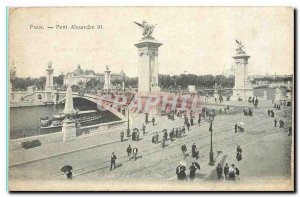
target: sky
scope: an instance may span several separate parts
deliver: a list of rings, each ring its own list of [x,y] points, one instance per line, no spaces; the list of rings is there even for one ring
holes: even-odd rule
[[[110,65],[111,70],[117,73],[123,70],[129,77],[138,76],[138,60],[137,49],[134,45],[142,38],[142,30],[133,21],[141,22],[145,20],[152,24],[157,24],[152,35],[163,44],[159,49],[159,74],[181,74],[186,70],[190,73],[199,75],[204,74],[222,74],[225,67],[232,65],[236,46],[235,39],[241,40],[245,47],[246,53],[251,56],[249,60],[249,74],[293,74],[294,62],[294,51],[293,8],[263,7],[258,8],[252,7],[235,8],[231,7],[95,7],[78,7],[64,8],[10,8],[9,21],[9,66],[14,62],[18,77],[36,77],[45,76],[45,70],[49,61],[53,61],[54,75],[74,71],[79,63],[83,69],[91,69],[97,72],[103,72],[106,65]],[[77,25],[102,25],[102,29],[85,30],[71,29],[72,24]],[[62,26],[67,25],[69,29],[56,29],[56,25]],[[45,29],[36,29],[32,26],[41,26]],[[48,26],[55,27],[49,30]]]

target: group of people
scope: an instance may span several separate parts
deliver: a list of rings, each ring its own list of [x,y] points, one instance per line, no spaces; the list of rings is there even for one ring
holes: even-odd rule
[[[132,153],[133,155],[134,162],[137,158],[138,150],[139,149],[135,146],[132,148],[130,144],[127,148],[127,150],[126,150],[129,161],[132,159]]]
[[[247,115],[252,116],[253,114],[253,110],[250,108],[246,108],[243,110],[244,116],[249,116]]]
[[[249,97],[248,99],[248,103],[252,103],[255,107],[256,108],[257,108],[259,100],[258,102],[258,99],[256,95],[256,97],[252,96],[254,97]]]
[[[274,127],[277,127],[277,122],[280,122],[279,123],[279,128],[284,128],[284,122],[281,118],[279,121],[277,121],[276,117],[274,120]]]
[[[180,180],[186,180],[187,178],[186,170],[186,166],[182,164],[178,164],[180,165],[176,167],[176,171],[177,179]],[[200,170],[200,165],[196,162],[192,162],[192,163],[189,169],[190,169],[190,174],[189,172],[190,178],[190,180],[194,180],[195,179],[196,171],[199,170]]]
[[[192,158],[194,158],[198,159],[199,157],[199,150],[198,150],[196,145],[195,144],[194,142],[191,148],[192,152],[191,151],[192,155]],[[188,156],[187,152],[187,148],[185,144],[182,144],[181,149],[181,153],[182,151],[183,158],[186,158],[187,154]]]
[[[228,113],[226,112],[229,111],[229,105],[227,105],[227,107],[226,105],[222,111],[222,108],[219,109],[219,112],[221,115],[224,110],[224,113]]]
[[[275,114],[273,110],[268,109],[268,116],[274,118]]]
[[[222,103],[223,101],[223,96],[221,94],[219,97],[215,96],[215,102],[216,104],[219,99],[219,103]]]
[[[224,167],[224,169],[220,163],[217,166],[216,170],[218,178],[218,180],[223,180],[225,177],[225,180],[234,180],[232,181],[236,180],[236,176],[239,176],[240,174],[240,170],[234,165],[236,164],[232,164],[230,167],[227,162]],[[223,175],[224,173],[224,177]]]
[[[170,139],[173,143],[174,139],[175,138],[180,138],[184,136],[185,136],[186,132],[185,126],[181,126],[183,127],[179,127],[175,129],[175,128],[172,129],[169,134]]]

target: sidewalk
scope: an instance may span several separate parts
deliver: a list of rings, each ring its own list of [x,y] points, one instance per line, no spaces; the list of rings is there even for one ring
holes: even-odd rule
[[[110,132],[112,133],[98,134],[92,134],[73,141],[65,142],[62,141],[49,143],[41,146],[29,149],[21,149],[13,150],[9,152],[9,167],[32,162],[53,157],[70,153],[83,150],[92,148],[118,142],[120,141],[120,132]]]

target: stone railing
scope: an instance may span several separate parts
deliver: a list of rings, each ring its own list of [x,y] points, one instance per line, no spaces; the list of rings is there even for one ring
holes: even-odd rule
[[[97,125],[93,125],[80,128],[79,127],[76,131],[78,137],[85,137],[89,134],[103,134],[111,132],[118,131],[124,129],[126,129],[126,125],[127,121],[123,120],[119,121],[117,121],[109,123],[105,123]]]
[[[126,125],[127,121],[124,120],[118,121],[113,122],[94,125],[83,127],[79,129],[78,128],[76,132],[77,134],[77,138],[75,139],[79,139],[83,137],[87,137],[90,135],[95,135],[108,133],[116,131],[119,131],[123,129],[126,129],[127,123]],[[51,143],[56,142],[62,142],[63,140],[63,133],[61,132],[57,132],[55,133],[46,134],[22,138],[17,139],[9,140],[9,150],[12,151],[10,150],[22,149],[22,143],[25,142],[29,142],[35,140],[39,140],[41,144],[41,146]]]

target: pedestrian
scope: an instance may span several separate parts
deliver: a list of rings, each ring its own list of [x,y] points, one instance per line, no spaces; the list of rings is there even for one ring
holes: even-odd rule
[[[174,128],[173,128],[171,132],[169,134],[170,140],[173,142]]]
[[[192,162],[192,165],[190,167],[190,180],[194,180],[195,176],[195,173],[197,169],[194,164],[194,162]]]
[[[235,133],[237,133],[237,130],[238,126],[236,122],[234,129],[235,129]]]
[[[284,128],[284,122],[281,118],[279,121],[279,128]]]
[[[186,172],[186,167],[180,164],[176,169],[176,172],[178,180],[182,180],[186,179],[186,174],[185,170]]]
[[[140,134],[138,130],[136,133],[136,141],[139,141],[139,136]]]
[[[154,132],[152,138],[152,143],[155,143],[155,137]]]
[[[167,141],[168,135],[167,131],[166,129],[163,136],[165,140],[166,141]]]
[[[186,154],[187,148],[185,144],[184,143],[181,147],[181,149],[184,159],[186,156]]]
[[[143,134],[144,136],[145,132],[146,127],[143,123],[142,128]]]
[[[176,128],[175,133],[175,137],[178,138],[179,136],[179,132],[178,128]]]
[[[178,181],[179,180],[181,180],[181,173],[180,175],[181,169],[181,164],[178,164],[180,165],[176,167],[176,172]]]
[[[132,150],[134,158],[134,162],[136,160],[138,152],[138,149],[135,145],[133,149],[134,150]]]
[[[229,168],[229,180],[235,180],[235,174],[236,176],[235,170],[235,166],[233,163]]]
[[[110,170],[112,170],[113,165],[115,170],[116,167],[116,160],[117,158],[115,154],[114,155],[114,151],[113,153],[112,151],[111,160]]]
[[[292,125],[291,127],[290,125],[289,130],[288,136],[291,136],[292,134]]]
[[[154,127],[155,124],[155,118],[153,116],[152,121]]]
[[[188,121],[187,126],[189,132],[190,129],[190,123]]]
[[[71,170],[69,170],[65,172],[67,179],[72,179],[73,174]]]
[[[268,108],[268,116],[270,116],[270,110]]]
[[[124,136],[124,131],[122,130],[120,134],[121,140],[121,142],[123,142]]]
[[[274,127],[277,127],[277,121],[278,120],[274,119]]]
[[[145,123],[148,124],[148,115],[150,114],[146,113],[145,119]]]
[[[240,146],[237,146],[237,153],[236,158],[238,161],[242,160],[242,150]]]
[[[166,138],[164,136],[162,139],[162,148],[166,148],[165,147]]]
[[[225,180],[229,179],[228,178],[229,172],[229,167],[227,162],[224,167],[224,172]]]
[[[190,120],[191,124],[190,122],[191,126],[193,126],[193,119],[191,115]]]
[[[199,153],[199,151],[198,151],[196,146],[195,143],[193,143],[192,148],[192,155],[193,159],[195,157],[197,159],[198,159]]]
[[[201,120],[201,116],[199,116],[198,120],[198,124],[200,127]]]
[[[129,161],[131,160],[131,157],[132,149],[130,145],[127,147],[127,153]]]
[[[222,176],[223,170],[221,164],[219,163],[216,170],[217,174],[219,180],[223,178]]]

